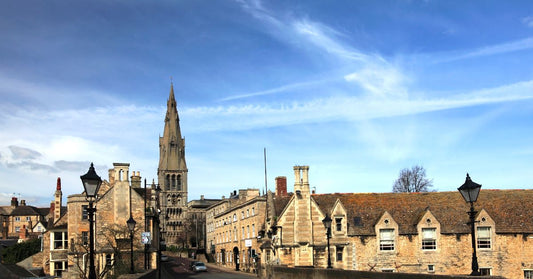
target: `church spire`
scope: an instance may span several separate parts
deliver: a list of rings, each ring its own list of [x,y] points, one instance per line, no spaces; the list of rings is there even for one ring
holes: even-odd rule
[[[163,137],[160,137],[160,158],[159,169],[160,171],[167,170],[187,170],[184,153],[185,144],[184,140],[181,136],[181,132],[179,122],[179,114],[178,114],[176,102],[174,94],[173,83],[171,82],[169,97],[167,101],[167,107]]]
[[[187,181],[188,171],[185,158],[185,141],[181,134],[178,111],[174,94],[173,84],[171,81],[170,88],[169,97],[167,101],[167,107],[163,136],[159,138],[160,158],[158,170],[158,183],[161,189],[160,198],[162,212],[166,212],[166,217],[163,223],[163,228],[166,233],[165,239],[169,244],[177,245],[179,241],[177,237],[180,233],[181,227],[176,227],[175,224],[183,222],[186,215],[188,197],[188,186]]]

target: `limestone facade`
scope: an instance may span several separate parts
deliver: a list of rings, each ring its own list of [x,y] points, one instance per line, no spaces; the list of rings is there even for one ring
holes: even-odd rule
[[[154,240],[154,223],[149,220],[145,224],[145,201],[147,208],[152,208],[155,198],[151,195],[155,192],[150,188],[146,190],[134,181],[140,181],[140,172],[129,173],[129,163],[114,163],[113,168],[109,170],[109,179],[103,181],[93,206],[96,208],[95,217],[94,240],[95,244],[95,264],[97,274],[105,274],[104,278],[117,272],[117,268],[125,268],[125,263],[129,263],[130,251],[130,233],[126,222],[131,215],[136,222],[135,229],[133,233],[134,265],[136,270],[144,269],[144,246],[141,242],[141,232],[150,231]],[[88,203],[84,194],[75,194],[68,197],[67,202],[68,212],[66,220],[69,245],[68,252],[68,272],[63,272],[65,278],[79,278],[80,274],[88,271],[89,232]],[[151,268],[155,257],[154,249],[149,249],[147,256]],[[153,240],[151,245],[156,245]]]
[[[274,222],[267,223],[267,229],[274,233],[272,237],[262,239],[263,256],[260,261],[265,264],[280,264],[290,266],[312,266],[322,268],[326,267],[328,258],[326,232],[322,221],[327,214],[332,220],[330,246],[332,267],[350,270],[442,274],[469,274],[471,270],[472,244],[467,212],[469,207],[458,192],[404,193],[381,193],[309,194],[308,166],[295,166],[294,194]],[[475,206],[477,211],[475,227],[478,262],[482,273],[510,278],[528,278],[533,269],[533,190],[482,190]]]
[[[208,250],[214,257],[217,264],[227,267],[243,270],[251,271],[255,269],[256,259],[260,251],[258,239],[265,220],[266,204],[266,196],[261,196],[258,189],[243,189],[233,193],[231,196],[208,208],[206,213]]]

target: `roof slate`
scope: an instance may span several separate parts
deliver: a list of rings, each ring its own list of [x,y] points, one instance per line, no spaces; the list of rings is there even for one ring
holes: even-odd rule
[[[35,207],[31,206],[18,206],[12,211],[10,215],[15,216],[22,216],[37,215],[41,215],[39,209]]]
[[[469,233],[469,228],[467,224],[469,218],[467,213],[469,206],[458,192],[426,192],[424,193],[377,193],[315,194],[311,196],[323,211],[331,213],[336,200],[339,199],[347,211],[347,217],[349,225],[349,235],[375,235],[374,226],[385,212],[390,213],[399,226],[399,234],[417,234],[417,225],[422,215],[429,210],[441,224],[441,233]],[[496,233],[533,233],[533,190],[481,190],[478,200],[474,205],[478,212],[484,209],[495,222],[496,226]],[[353,217],[359,217],[362,225],[356,226]]]

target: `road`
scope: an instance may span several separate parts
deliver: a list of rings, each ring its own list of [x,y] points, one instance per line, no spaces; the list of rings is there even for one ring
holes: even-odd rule
[[[195,273],[187,268],[189,265],[189,260],[181,258],[174,258],[170,257],[168,262],[162,263],[161,279],[191,278],[196,278],[200,279],[204,278],[215,279],[246,279],[257,278],[256,275],[237,272],[230,270],[222,269],[209,264],[207,272]]]

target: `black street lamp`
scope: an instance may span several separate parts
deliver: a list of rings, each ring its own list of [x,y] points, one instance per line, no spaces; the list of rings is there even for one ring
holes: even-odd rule
[[[130,232],[130,273],[134,273],[134,267],[133,248],[133,236],[136,224],[136,222],[130,214],[130,218],[127,221],[127,226]]]
[[[89,206],[87,210],[89,219],[90,226],[89,235],[89,255],[90,255],[88,279],[96,279],[96,274],[94,262],[94,213],[96,212],[96,208],[93,207],[93,203],[96,199],[97,194],[102,182],[101,178],[96,174],[93,163],[92,162],[88,171],[85,175],[80,176],[85,192],[86,198],[89,203]]]
[[[328,263],[327,268],[332,268],[330,254],[330,247],[331,229],[332,219],[330,218],[328,214],[327,213],[325,217],[322,221],[326,229],[327,242],[328,258]]]
[[[475,229],[475,216],[478,212],[474,210],[474,202],[476,202],[482,185],[476,183],[472,181],[468,173],[467,174],[466,179],[464,184],[458,188],[459,191],[465,200],[466,202],[470,203],[470,211],[468,212],[470,219],[469,223],[471,228],[472,244],[473,251],[472,258],[472,269],[471,276],[478,276],[480,275],[476,252]]]
[[[161,277],[161,244],[163,231],[161,230],[160,221],[161,210],[160,209],[160,197],[161,189],[159,185],[160,184],[156,184],[156,189],[155,187],[156,195],[156,208],[155,212],[156,216],[155,222],[156,220],[154,231],[156,228],[157,232],[154,232],[154,236],[157,235],[157,257],[156,261],[157,277],[155,278],[160,279]]]

